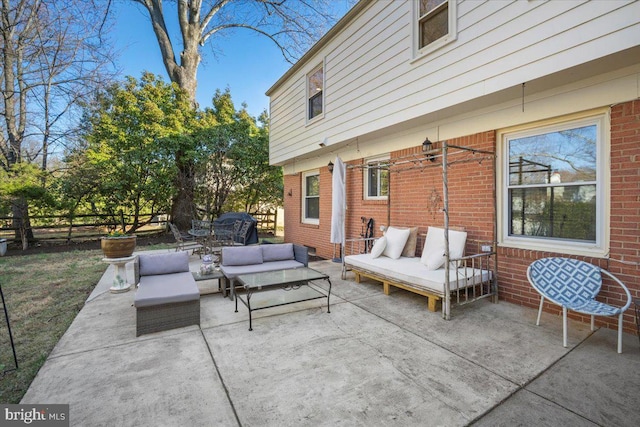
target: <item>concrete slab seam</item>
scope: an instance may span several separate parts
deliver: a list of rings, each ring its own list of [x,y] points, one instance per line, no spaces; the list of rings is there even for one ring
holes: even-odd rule
[[[222,376],[220,370],[213,354],[212,350],[206,337],[201,328],[200,327],[200,332],[209,353],[214,366],[218,377],[224,390],[225,394],[230,405],[237,422],[238,426],[242,426],[240,419],[230,395],[229,391],[223,377]]]
[[[590,334],[586,336],[583,340],[573,347],[535,376],[525,383],[521,385],[518,384],[505,378],[508,381],[518,386],[515,390],[488,410],[471,421],[469,425],[472,425],[488,415],[511,398],[517,393],[521,391],[525,391],[534,395],[550,403],[594,424],[594,421],[589,419],[565,406],[561,405],[534,391],[527,388],[531,383],[545,374],[574,351],[584,344],[599,328],[594,331],[590,331]]]

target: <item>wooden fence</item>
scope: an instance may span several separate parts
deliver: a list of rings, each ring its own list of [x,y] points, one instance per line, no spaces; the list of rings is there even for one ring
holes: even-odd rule
[[[257,226],[258,232],[263,233],[271,233],[274,235],[276,234],[277,216],[277,211],[272,211],[257,213],[250,213],[257,221]]]
[[[131,216],[120,213],[115,215],[111,214],[89,214],[70,216],[61,215],[45,216],[31,216],[30,221],[35,241],[66,242],[88,240],[95,240],[110,230],[121,229],[129,229],[133,220]],[[139,223],[149,223],[135,231],[139,235],[159,232],[167,229],[168,214],[142,214],[139,218]],[[250,213],[257,221],[257,228],[259,233],[271,233],[276,234],[277,213],[275,210],[266,212]],[[0,237],[9,240],[14,239],[15,229],[12,225],[13,217],[0,217]]]
[[[35,240],[43,241],[64,241],[68,242],[82,240],[93,240],[104,235],[107,231],[119,229],[130,229],[134,217],[120,213],[115,215],[111,214],[89,214],[70,216],[61,215],[45,216],[31,216],[30,221]],[[137,230],[135,234],[145,234],[158,232],[166,230],[167,214],[140,214],[139,223],[149,223]],[[0,217],[0,238],[13,239],[15,235],[15,229],[12,225],[13,217]]]

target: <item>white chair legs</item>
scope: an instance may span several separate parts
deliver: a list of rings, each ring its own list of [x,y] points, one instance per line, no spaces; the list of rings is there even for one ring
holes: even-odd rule
[[[567,315],[568,311],[566,307],[563,307],[563,345],[565,348],[568,347],[567,339],[568,333],[568,317]],[[618,337],[617,352],[622,354],[622,345],[623,323],[623,314],[625,313],[620,313],[618,317]],[[541,317],[544,299],[544,297],[541,297],[540,307],[539,308],[536,325],[539,326],[540,324]],[[595,331],[595,316],[591,315],[591,331]]]
[[[622,311],[619,315],[618,336],[618,340],[617,351],[618,353],[622,353],[622,343],[623,323],[623,315]]]
[[[539,309],[536,325],[539,326],[540,324],[541,317],[543,306],[544,301],[544,297],[542,295],[541,297]]]
[[[567,345],[567,334],[568,324],[567,313],[567,309],[564,305],[563,308],[563,345],[566,349]]]

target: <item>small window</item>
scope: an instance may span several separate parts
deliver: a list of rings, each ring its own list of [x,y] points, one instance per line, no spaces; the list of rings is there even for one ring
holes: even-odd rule
[[[323,102],[324,84],[324,78],[323,67],[321,66],[308,75],[307,80],[307,90],[308,104],[307,108],[308,112],[308,120],[311,120],[322,115],[324,110],[323,111],[324,100]]]
[[[504,135],[505,169],[504,226],[504,236],[507,241],[522,242],[533,245],[551,244],[555,247],[603,249],[605,230],[604,207],[605,203],[602,149],[603,141],[603,118],[597,117]]]
[[[320,189],[319,184],[319,174],[316,170],[315,172],[308,172],[303,174],[303,180],[302,184],[303,188],[302,210],[303,214],[302,220],[304,223],[319,224]]]
[[[365,169],[365,180],[364,185],[365,195],[365,199],[370,200],[381,200],[388,198],[389,190],[389,174],[388,165],[389,161],[388,156],[384,158],[380,158],[370,159],[366,161],[367,165]]]
[[[416,55],[432,51],[456,39],[457,36],[456,1],[440,0],[420,0],[414,3],[415,15],[417,18],[414,22],[415,41]]]

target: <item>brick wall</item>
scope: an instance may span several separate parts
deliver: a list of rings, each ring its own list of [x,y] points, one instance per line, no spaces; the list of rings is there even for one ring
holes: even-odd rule
[[[444,200],[441,161],[433,163],[425,161],[419,145],[411,149],[401,150],[390,153],[390,157],[404,163],[391,173],[390,202],[364,200],[363,195],[363,159],[350,162],[347,174],[347,198],[346,237],[358,237],[363,229],[362,217],[375,219],[374,236],[381,236],[380,225],[419,226],[421,234],[425,234],[429,225],[444,226]],[[640,257],[640,100],[611,107],[611,250],[609,259],[579,258],[607,269],[620,278],[629,287],[634,298],[640,298],[640,287],[638,279],[638,264]],[[449,160],[452,164],[448,169],[450,226],[463,229],[468,232],[467,253],[477,253],[480,242],[493,241],[495,217],[494,161],[479,153],[456,154],[452,148]],[[331,175],[325,166],[320,172],[320,186],[321,198],[319,227],[301,224],[301,175],[285,176],[285,236],[287,241],[299,243],[316,248],[318,257],[331,258],[333,254],[333,245],[329,243],[331,213]],[[559,254],[501,247],[498,251],[499,267],[499,299],[535,308],[539,307],[539,296],[528,283],[525,270],[533,260]],[[488,131],[448,141],[449,145],[456,145],[495,152],[496,144],[496,131]],[[606,280],[601,294],[605,302],[619,303],[624,296]],[[625,331],[635,333],[633,307],[625,313]],[[615,318],[598,317],[597,324],[615,328],[617,324]],[[557,306],[545,303],[545,311],[561,314]],[[571,312],[572,318],[588,321],[586,317]],[[421,237],[418,242],[419,254],[425,239]],[[290,189],[293,195],[286,195]]]
[[[634,298],[640,298],[640,283],[638,279],[638,262],[640,262],[640,134],[640,100],[614,106],[611,110],[611,165],[610,254],[608,259],[602,259],[586,257],[574,257],[599,266],[611,272],[626,284]],[[536,308],[539,303],[539,296],[531,287],[526,277],[526,269],[533,260],[549,256],[560,256],[554,253],[507,248],[499,248],[499,295],[501,299]],[[619,306],[623,305],[624,294],[609,280],[605,279],[599,300]],[[624,330],[634,334],[636,330],[633,306],[624,315]],[[596,326],[604,326],[617,329],[617,318],[609,317],[596,317]],[[545,311],[561,316],[561,310],[558,306],[545,303]],[[586,322],[590,321],[589,317],[570,312],[570,317]]]

